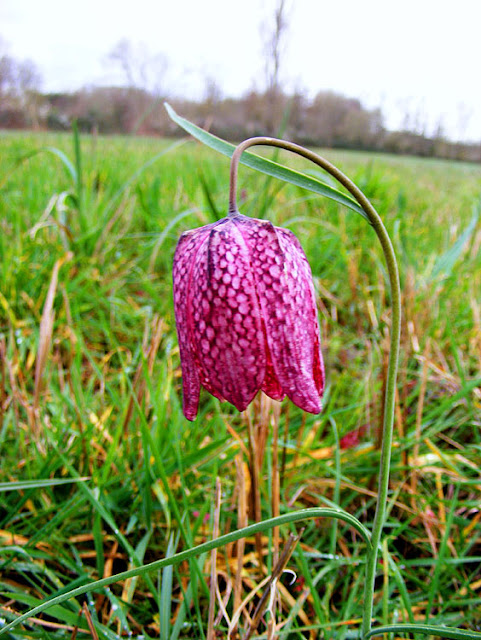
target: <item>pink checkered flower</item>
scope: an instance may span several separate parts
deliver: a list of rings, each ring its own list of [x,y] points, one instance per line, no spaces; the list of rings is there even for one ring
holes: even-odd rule
[[[290,231],[273,226],[270,222],[232,213],[228,217],[209,225],[186,232],[181,236],[175,252],[173,269],[174,303],[183,379],[183,409],[185,417],[193,421],[197,414],[201,386],[220,400],[227,400],[242,412],[261,390],[275,400],[281,400],[287,395],[299,408],[315,414],[321,412],[321,399],[324,387],[324,370],[320,346],[319,328],[311,270],[298,240]]]

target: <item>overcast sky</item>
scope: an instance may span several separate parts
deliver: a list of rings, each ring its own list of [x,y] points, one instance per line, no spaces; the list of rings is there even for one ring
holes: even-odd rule
[[[297,88],[312,97],[317,91],[331,89],[359,99],[368,107],[381,107],[389,127],[400,127],[407,113],[431,133],[441,121],[448,136],[457,139],[481,140],[481,0],[346,0],[337,2],[324,0],[286,0],[288,23],[281,74],[286,87],[291,90]],[[201,96],[208,79],[215,79],[224,95],[239,95],[253,87],[263,88],[264,73],[262,25],[271,25],[277,0],[93,0],[72,3],[66,0],[0,0],[0,34],[9,54],[19,60],[29,58],[36,63],[43,77],[43,89],[47,91],[73,90],[85,85],[120,83],[123,77],[108,60],[108,54],[123,37],[144,50],[139,58],[162,54],[166,62],[150,64],[150,83],[177,95]]]

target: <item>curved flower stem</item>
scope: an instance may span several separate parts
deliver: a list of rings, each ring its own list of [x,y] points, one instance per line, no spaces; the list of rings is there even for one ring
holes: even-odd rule
[[[236,198],[238,165],[242,153],[248,148],[255,145],[262,145],[278,147],[295,153],[309,160],[329,173],[352,194],[365,212],[380,241],[384,254],[390,281],[392,313],[389,360],[384,402],[384,413],[377,503],[372,532],[372,548],[368,552],[364,594],[362,635],[366,636],[371,628],[377,559],[377,555],[386,513],[394,419],[396,383],[399,355],[401,316],[401,298],[398,267],[391,241],[380,216],[360,189],[336,167],[325,159],[311,151],[295,143],[268,137],[256,137],[244,141],[236,147],[231,159],[229,203],[229,215],[235,214],[237,210]]]

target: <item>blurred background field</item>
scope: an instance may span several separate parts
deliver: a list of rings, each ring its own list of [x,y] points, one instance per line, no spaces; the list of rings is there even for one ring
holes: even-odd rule
[[[0,617],[6,620],[60,590],[169,555],[212,536],[215,477],[222,479],[221,534],[236,528],[242,494],[250,502],[248,423],[259,428],[267,440],[260,481],[263,518],[271,514],[272,469],[271,424],[276,410],[262,399],[243,415],[203,394],[198,421],[187,423],[181,412],[181,379],[171,291],[172,256],[180,233],[226,215],[229,161],[191,141],[82,135],[79,147],[70,134],[1,133],[0,138],[0,522]],[[481,165],[329,149],[323,152],[363,189],[385,221],[399,259],[403,297],[402,340],[389,514],[374,611],[377,622],[417,619],[481,630],[481,293]],[[278,419],[282,511],[338,503],[368,525],[372,522],[378,462],[379,431],[390,322],[388,283],[376,237],[363,218],[322,198],[243,168],[240,174],[241,212],[290,228],[299,237],[310,262],[317,292],[328,383],[322,415],[305,415],[285,400]],[[82,599],[59,606],[10,637],[68,638],[91,622],[98,637],[205,638],[209,593],[210,557],[201,556],[195,566],[185,563],[145,578],[116,585]],[[289,565],[298,574],[293,586],[286,577],[280,587],[279,637],[348,637],[359,624],[364,571],[363,541],[343,523],[308,521]],[[238,570],[235,544],[218,552],[218,586],[227,610],[215,608],[219,637],[225,637],[232,606],[231,588],[245,598],[271,569],[270,541],[265,537],[263,563],[259,563],[253,540],[247,540],[242,559],[241,587],[234,587]],[[281,154],[283,163],[308,171],[303,161]],[[238,623],[241,638],[249,618],[243,612]],[[252,616],[258,595],[245,608]]]

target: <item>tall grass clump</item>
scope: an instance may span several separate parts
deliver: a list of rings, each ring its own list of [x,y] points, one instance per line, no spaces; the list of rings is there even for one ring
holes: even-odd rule
[[[382,448],[383,398],[388,380],[389,338],[393,324],[388,272],[370,229],[348,194],[316,170],[298,177],[307,167],[291,160],[297,179],[282,165],[287,182],[244,168],[239,191],[243,213],[292,229],[300,236],[313,271],[328,375],[323,412],[317,417],[259,397],[243,415],[203,394],[196,423],[190,423],[181,416],[179,359],[171,296],[171,260],[180,231],[214,222],[226,213],[229,164],[206,149],[180,141],[72,136],[9,134],[0,138],[5,165],[0,184],[0,630],[6,637],[71,638],[86,633],[98,638],[339,637],[418,633],[456,638],[475,637],[480,625],[480,490],[481,284],[479,203],[481,168],[475,165],[331,152],[328,156],[352,176],[382,217],[400,264],[402,318],[398,383],[391,400],[394,414],[390,481],[386,485],[383,535],[372,549],[371,533],[379,494],[377,478]],[[366,583],[366,560],[372,558]]]

